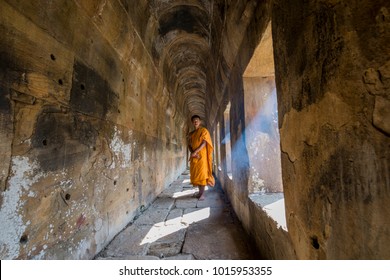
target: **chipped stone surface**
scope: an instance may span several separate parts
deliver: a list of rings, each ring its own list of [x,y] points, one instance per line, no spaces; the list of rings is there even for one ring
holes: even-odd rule
[[[166,229],[163,229],[164,235],[156,241],[150,244],[148,252],[148,255],[152,255],[160,257],[160,258],[174,256],[180,254],[184,240],[185,234],[187,229],[183,226],[165,226],[169,228],[169,227],[173,228],[175,231],[171,233],[166,235]],[[171,228],[168,232],[172,232]]]

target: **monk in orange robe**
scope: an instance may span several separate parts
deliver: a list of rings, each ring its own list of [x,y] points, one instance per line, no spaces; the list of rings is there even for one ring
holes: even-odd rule
[[[214,178],[212,174],[212,165],[213,147],[211,139],[210,134],[207,129],[201,126],[201,118],[197,115],[193,115],[191,120],[195,128],[188,136],[188,147],[191,153],[190,158],[190,177],[191,183],[194,187],[198,187],[199,193],[195,196],[200,200],[204,200],[205,196],[204,191],[206,185],[210,186],[214,186],[215,182]]]

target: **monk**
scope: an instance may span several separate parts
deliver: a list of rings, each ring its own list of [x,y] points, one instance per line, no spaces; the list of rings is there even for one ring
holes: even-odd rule
[[[195,130],[188,135],[188,147],[191,153],[190,158],[190,177],[191,183],[194,187],[198,187],[199,191],[195,196],[200,200],[205,200],[205,195],[204,191],[206,185],[213,187],[215,185],[215,181],[212,172],[212,162],[213,148],[211,138],[208,130],[201,125],[201,118],[197,115],[190,117]]]

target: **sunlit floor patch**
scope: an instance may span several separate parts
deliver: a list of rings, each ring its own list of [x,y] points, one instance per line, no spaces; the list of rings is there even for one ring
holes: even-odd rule
[[[208,218],[210,217],[210,207],[206,207],[208,208],[203,208],[199,210],[194,211],[186,214],[184,214],[182,219],[183,223],[188,224],[195,223]]]
[[[286,219],[285,214],[285,208],[284,199],[281,199],[273,203],[267,205],[263,207],[263,209],[271,218],[275,220],[280,227],[286,231],[287,231]]]
[[[139,245],[143,245],[147,243],[152,243],[164,237],[172,234],[178,231],[187,227],[187,226],[180,223],[174,224],[166,225],[162,222],[154,225],[149,231]]]
[[[172,196],[173,198],[177,198],[186,196],[190,196],[197,192],[197,189],[195,188],[191,189],[190,189],[179,192],[175,192]]]
[[[167,236],[172,234],[182,229],[186,228],[192,223],[198,222],[202,220],[206,219],[210,217],[210,208],[208,207],[183,215],[185,216],[172,219],[165,222],[160,222],[153,225],[153,226],[146,235],[141,242],[140,245],[142,245],[155,242],[160,239]]]

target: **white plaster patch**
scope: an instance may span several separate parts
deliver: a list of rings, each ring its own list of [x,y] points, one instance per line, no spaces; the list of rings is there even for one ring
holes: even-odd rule
[[[67,179],[69,180],[62,180],[60,181],[60,185],[61,187],[70,188],[72,187],[73,183],[71,179]]]
[[[116,160],[120,162],[120,166],[123,168],[129,167],[131,163],[131,159],[132,145],[130,144],[125,144],[122,139],[119,132],[115,126],[115,132],[113,138],[112,138],[110,143],[110,147],[115,156]],[[115,168],[115,161],[113,161],[110,167],[113,169]],[[129,136],[131,136],[133,132],[129,132]]]
[[[0,245],[0,259],[13,259],[18,257],[20,248],[19,241],[29,223],[24,224],[23,219],[23,209],[24,201],[20,198],[29,191],[29,188],[43,176],[43,173],[36,171],[40,169],[36,162],[31,163],[27,157],[17,156],[12,158],[12,165],[11,176],[7,190],[2,193],[3,202],[0,211],[0,238],[1,236]]]
[[[46,247],[33,257],[33,259],[40,260],[44,259],[45,253],[46,255],[45,249],[48,247],[45,245]]]
[[[36,193],[34,193],[34,192],[30,190],[28,194],[28,197],[36,197]]]
[[[90,256],[85,255],[87,251],[91,248],[91,242],[85,238],[81,240],[80,240],[76,246],[76,253],[78,255],[73,257],[77,259],[82,259]]]
[[[252,167],[251,174],[251,184],[252,182],[254,192],[265,193],[265,187],[264,180],[261,179],[259,174],[254,167]]]

